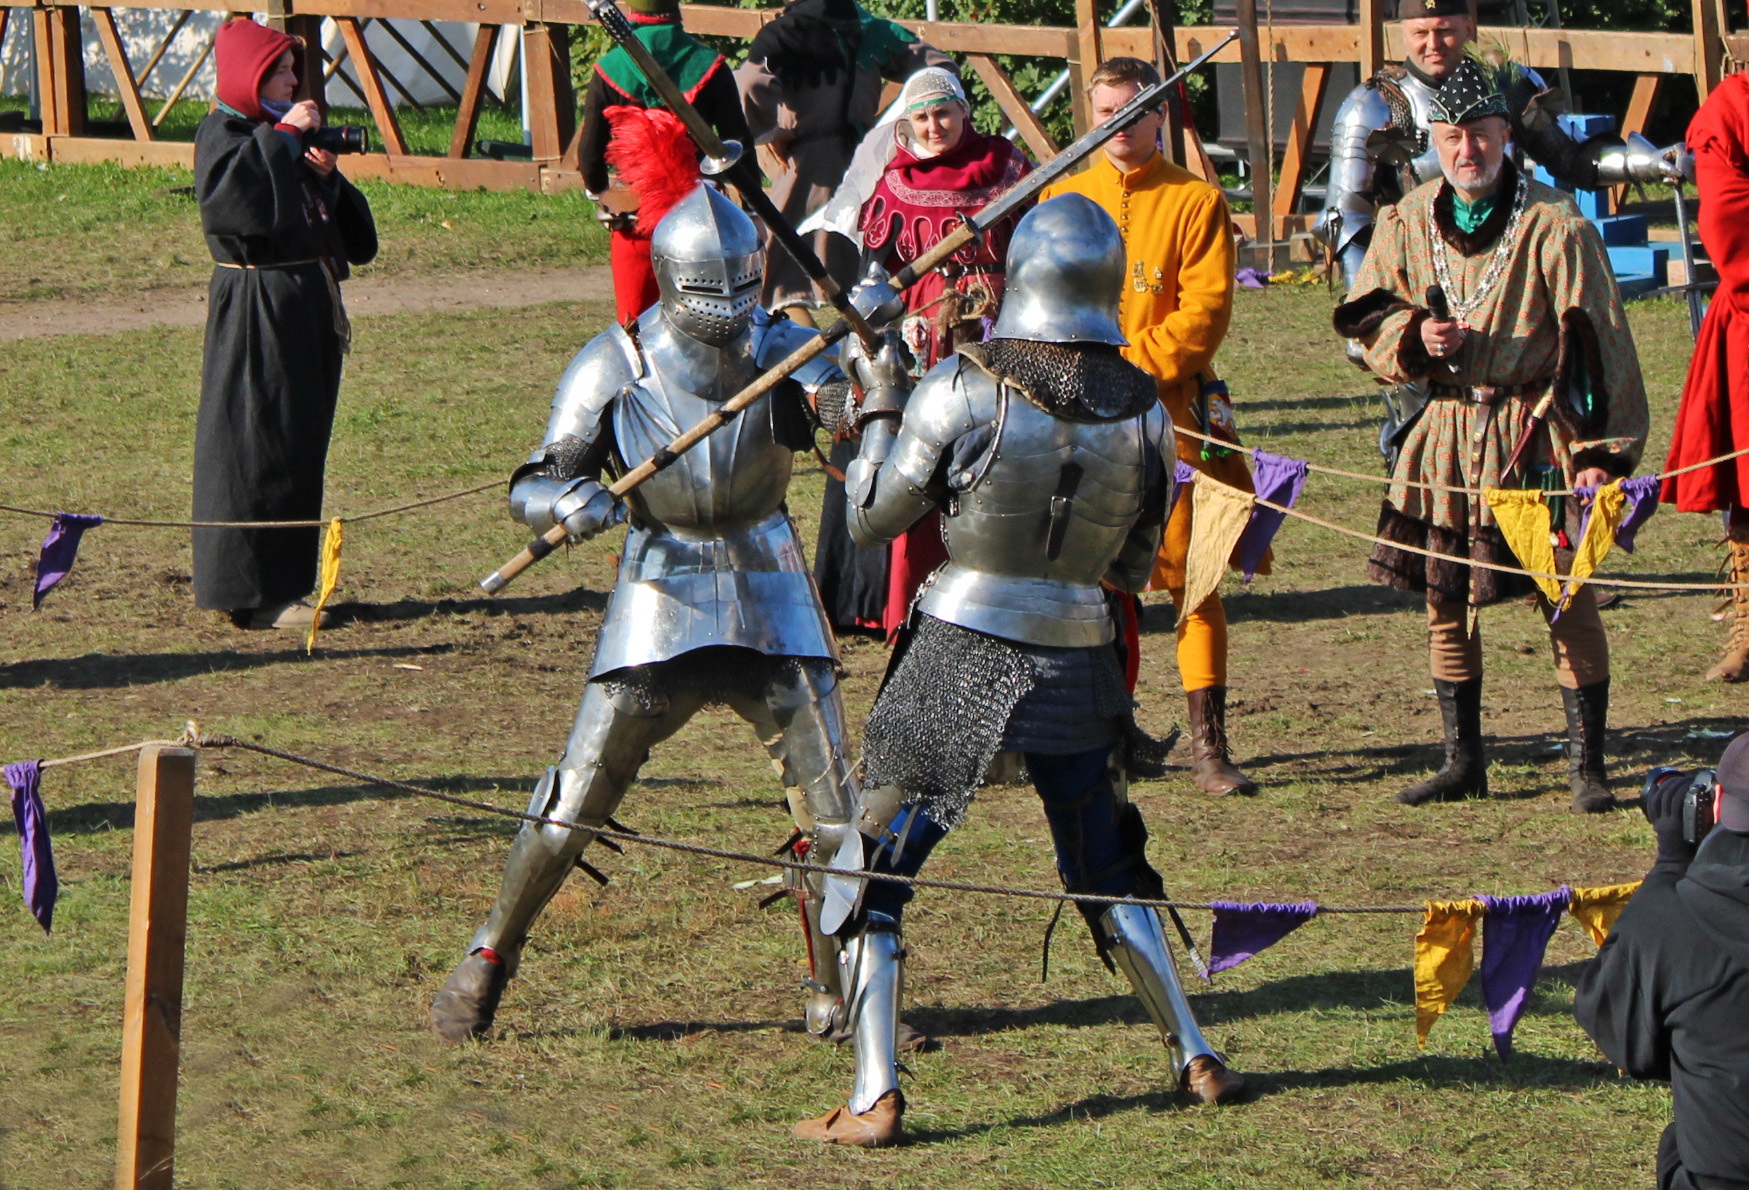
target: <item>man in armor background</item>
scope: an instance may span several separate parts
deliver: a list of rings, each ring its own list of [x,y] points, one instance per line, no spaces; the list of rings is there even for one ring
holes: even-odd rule
[[[714,189],[700,184],[655,229],[651,250],[662,298],[629,327],[612,326],[580,350],[560,381],[543,445],[511,478],[511,511],[538,534],[561,523],[580,541],[629,518],[630,525],[588,680],[564,755],[536,786],[527,811],[586,829],[525,823],[512,846],[497,903],[431,1006],[434,1029],[455,1042],[487,1032],[534,920],[595,836],[587,828],[607,825],[652,746],[677,732],[704,704],[725,703],[751,724],[780,767],[795,820],[814,853],[832,854],[852,827],[855,794],[846,754],[837,650],[784,503],[795,452],[813,445],[810,394],[829,405],[845,401],[849,387],[828,357],[818,357],[618,503],[601,481],[649,457],[816,333],[767,316],[757,305],[764,257],[751,219]],[[832,941],[817,927],[818,897],[803,896],[818,970],[810,984],[809,1029],[827,1033],[839,1001]]]
[[[1226,333],[1232,313],[1234,266],[1230,215],[1221,191],[1172,164],[1157,148],[1164,115],[1157,110],[1116,135],[1083,171],[1044,189],[1043,199],[1076,192],[1098,204],[1118,225],[1127,256],[1118,309],[1126,359],[1154,377],[1160,401],[1175,425],[1219,433],[1214,427],[1231,421],[1210,408],[1227,400],[1208,391],[1213,358]],[[1185,499],[1173,511],[1148,587],[1168,590],[1178,608],[1176,657],[1188,704],[1192,743],[1191,777],[1202,790],[1218,794],[1254,794],[1256,784],[1233,763],[1226,728],[1228,628],[1218,591],[1194,608],[1184,608],[1185,564],[1192,532],[1193,503]],[[1089,103],[1095,120],[1102,123],[1143,88],[1160,81],[1153,64],[1123,57],[1106,60],[1088,82]],[[1245,455],[1179,436],[1174,457],[1228,485],[1250,492],[1253,486]]]
[[[988,343],[961,345],[905,398],[905,362],[896,343],[873,357],[852,352],[848,365],[865,395],[856,412],[863,444],[845,479],[851,531],[863,545],[889,541],[940,507],[950,560],[925,583],[864,733],[865,799],[849,851],[865,843],[867,869],[913,876],[945,833],[959,822],[996,751],[1021,751],[1046,810],[1065,887],[1094,895],[1163,897],[1162,881],[1145,859],[1146,828],[1125,795],[1125,759],[1162,749],[1135,728],[1105,582],[1124,593],[1140,590],[1153,568],[1172,481],[1173,433],[1151,376],[1123,360],[1117,296],[1124,277],[1124,243],[1114,222],[1091,200],[1072,194],[1043,203],[1020,222],[1010,243],[1007,296]],[[848,1104],[797,1126],[798,1137],[873,1147],[900,1140],[905,1102],[897,1081],[896,1038],[904,951],[899,930],[910,887],[874,879],[858,904],[841,894],[821,926],[840,931],[856,1076]],[[1207,1102],[1228,1102],[1244,1089],[1201,1037],[1179,982],[1159,915],[1153,908],[1119,904],[1083,908],[1102,957],[1124,971],[1167,1041],[1176,1083]]]
[[[1406,429],[1383,508],[1368,574],[1377,582],[1426,594],[1431,667],[1445,729],[1445,763],[1436,775],[1397,794],[1405,805],[1486,795],[1487,776],[1481,737],[1482,649],[1474,609],[1533,590],[1529,578],[1413,553],[1412,548],[1516,568],[1493,510],[1477,493],[1489,488],[1558,489],[1597,485],[1633,472],[1645,444],[1649,417],[1638,358],[1600,235],[1567,195],[1533,182],[1514,166],[1507,152],[1510,108],[1492,72],[1468,59],[1450,73],[1431,102],[1432,138],[1444,175],[1383,210],[1353,297],[1334,312],[1335,330],[1364,344],[1366,364],[1389,382],[1427,381],[1430,400]],[[1560,612],[1541,594],[1568,724],[1569,783],[1575,810],[1598,812],[1615,807],[1605,779],[1604,739],[1609,699],[1608,644],[1591,586],[1582,586]],[[1569,548],[1579,540],[1580,499],[1551,497],[1551,522]],[[1449,308],[1436,313],[1423,303],[1436,285]]]

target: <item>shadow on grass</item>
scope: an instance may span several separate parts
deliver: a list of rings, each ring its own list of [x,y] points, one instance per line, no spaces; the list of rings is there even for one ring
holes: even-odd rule
[[[330,605],[327,609],[337,625],[355,622],[392,622],[418,620],[441,614],[525,615],[585,611],[604,611],[608,592],[579,587],[564,593],[525,597],[509,596],[427,600],[404,599],[382,604],[348,602]]]
[[[301,789],[214,795],[195,794],[193,821],[202,822],[227,820],[268,809],[332,806],[367,800],[387,801],[418,797],[396,789],[375,785],[353,784]],[[93,802],[49,810],[47,818],[51,833],[133,828],[135,805],[131,802]],[[513,777],[432,777],[412,779],[408,782],[451,794],[498,790],[516,791],[511,808],[520,810],[524,791],[531,784],[527,774]],[[455,828],[460,833],[446,834],[443,841],[461,841],[469,828],[480,838],[516,829],[514,820],[479,813],[471,815],[465,813],[432,819],[434,823]],[[16,825],[8,818],[0,822],[0,835],[16,834]]]
[[[452,644],[361,649],[323,649],[319,655],[307,656],[300,639],[294,642],[288,633],[284,650],[249,652],[227,650],[189,653],[87,654],[80,657],[26,661],[0,667],[0,688],[33,688],[47,685],[62,689],[103,689],[176,681],[207,674],[249,670],[271,665],[319,664],[326,660],[425,656],[452,651]]]
[[[1614,782],[1618,797],[1630,799],[1646,770],[1673,757],[1716,755],[1743,726],[1739,716],[1693,717],[1668,723],[1611,728],[1608,752],[1618,778]],[[1347,749],[1340,751],[1278,752],[1244,758],[1246,769],[1262,770],[1279,765],[1309,766],[1320,777],[1373,780],[1431,771],[1438,759],[1438,742],[1430,736],[1426,742]],[[1486,742],[1490,764],[1540,766],[1558,761],[1562,755],[1550,749],[1564,735],[1553,721],[1548,732],[1513,735],[1487,733]],[[1543,790],[1492,793],[1494,800],[1511,800],[1541,796]],[[1698,736],[1698,732],[1728,734]]]

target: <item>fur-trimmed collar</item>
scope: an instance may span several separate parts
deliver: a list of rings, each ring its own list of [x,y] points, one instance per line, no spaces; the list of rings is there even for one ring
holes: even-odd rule
[[[1456,223],[1453,208],[1455,195],[1450,182],[1442,179],[1432,205],[1433,217],[1443,239],[1464,256],[1472,256],[1490,248],[1504,231],[1509,221],[1518,180],[1518,169],[1508,157],[1503,160],[1497,190],[1498,201],[1483,223],[1473,232],[1464,232]]]

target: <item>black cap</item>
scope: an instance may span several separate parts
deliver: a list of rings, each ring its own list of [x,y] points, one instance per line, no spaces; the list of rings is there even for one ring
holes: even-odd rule
[[[1398,0],[1396,16],[1398,20],[1417,18],[1444,17],[1467,17],[1472,14],[1468,0]]]
[[[1466,55],[1443,79],[1431,98],[1429,116],[1432,121],[1451,124],[1461,124],[1493,116],[1509,117],[1509,107],[1499,84],[1497,72]]]

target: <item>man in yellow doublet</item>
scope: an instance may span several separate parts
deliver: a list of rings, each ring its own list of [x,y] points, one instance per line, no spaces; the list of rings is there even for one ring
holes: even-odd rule
[[[1163,115],[1156,112],[1114,136],[1086,169],[1045,189],[1040,200],[1077,192],[1102,206],[1118,224],[1127,249],[1126,278],[1120,311],[1126,358],[1155,377],[1162,402],[1176,427],[1198,429],[1195,406],[1230,321],[1234,280],[1234,256],[1229,214],[1222,192],[1169,162],[1157,149]],[[1168,590],[1178,607],[1177,658],[1190,710],[1194,781],[1213,793],[1255,793],[1256,786],[1232,763],[1226,735],[1227,624],[1218,592],[1192,610],[1182,607],[1193,501],[1181,497],[1168,524],[1150,588]],[[1101,122],[1159,76],[1151,64],[1132,58],[1112,58],[1095,72],[1088,88],[1094,119]],[[1179,435],[1178,458],[1199,471],[1248,492],[1254,488],[1242,453],[1206,452],[1202,440]]]

